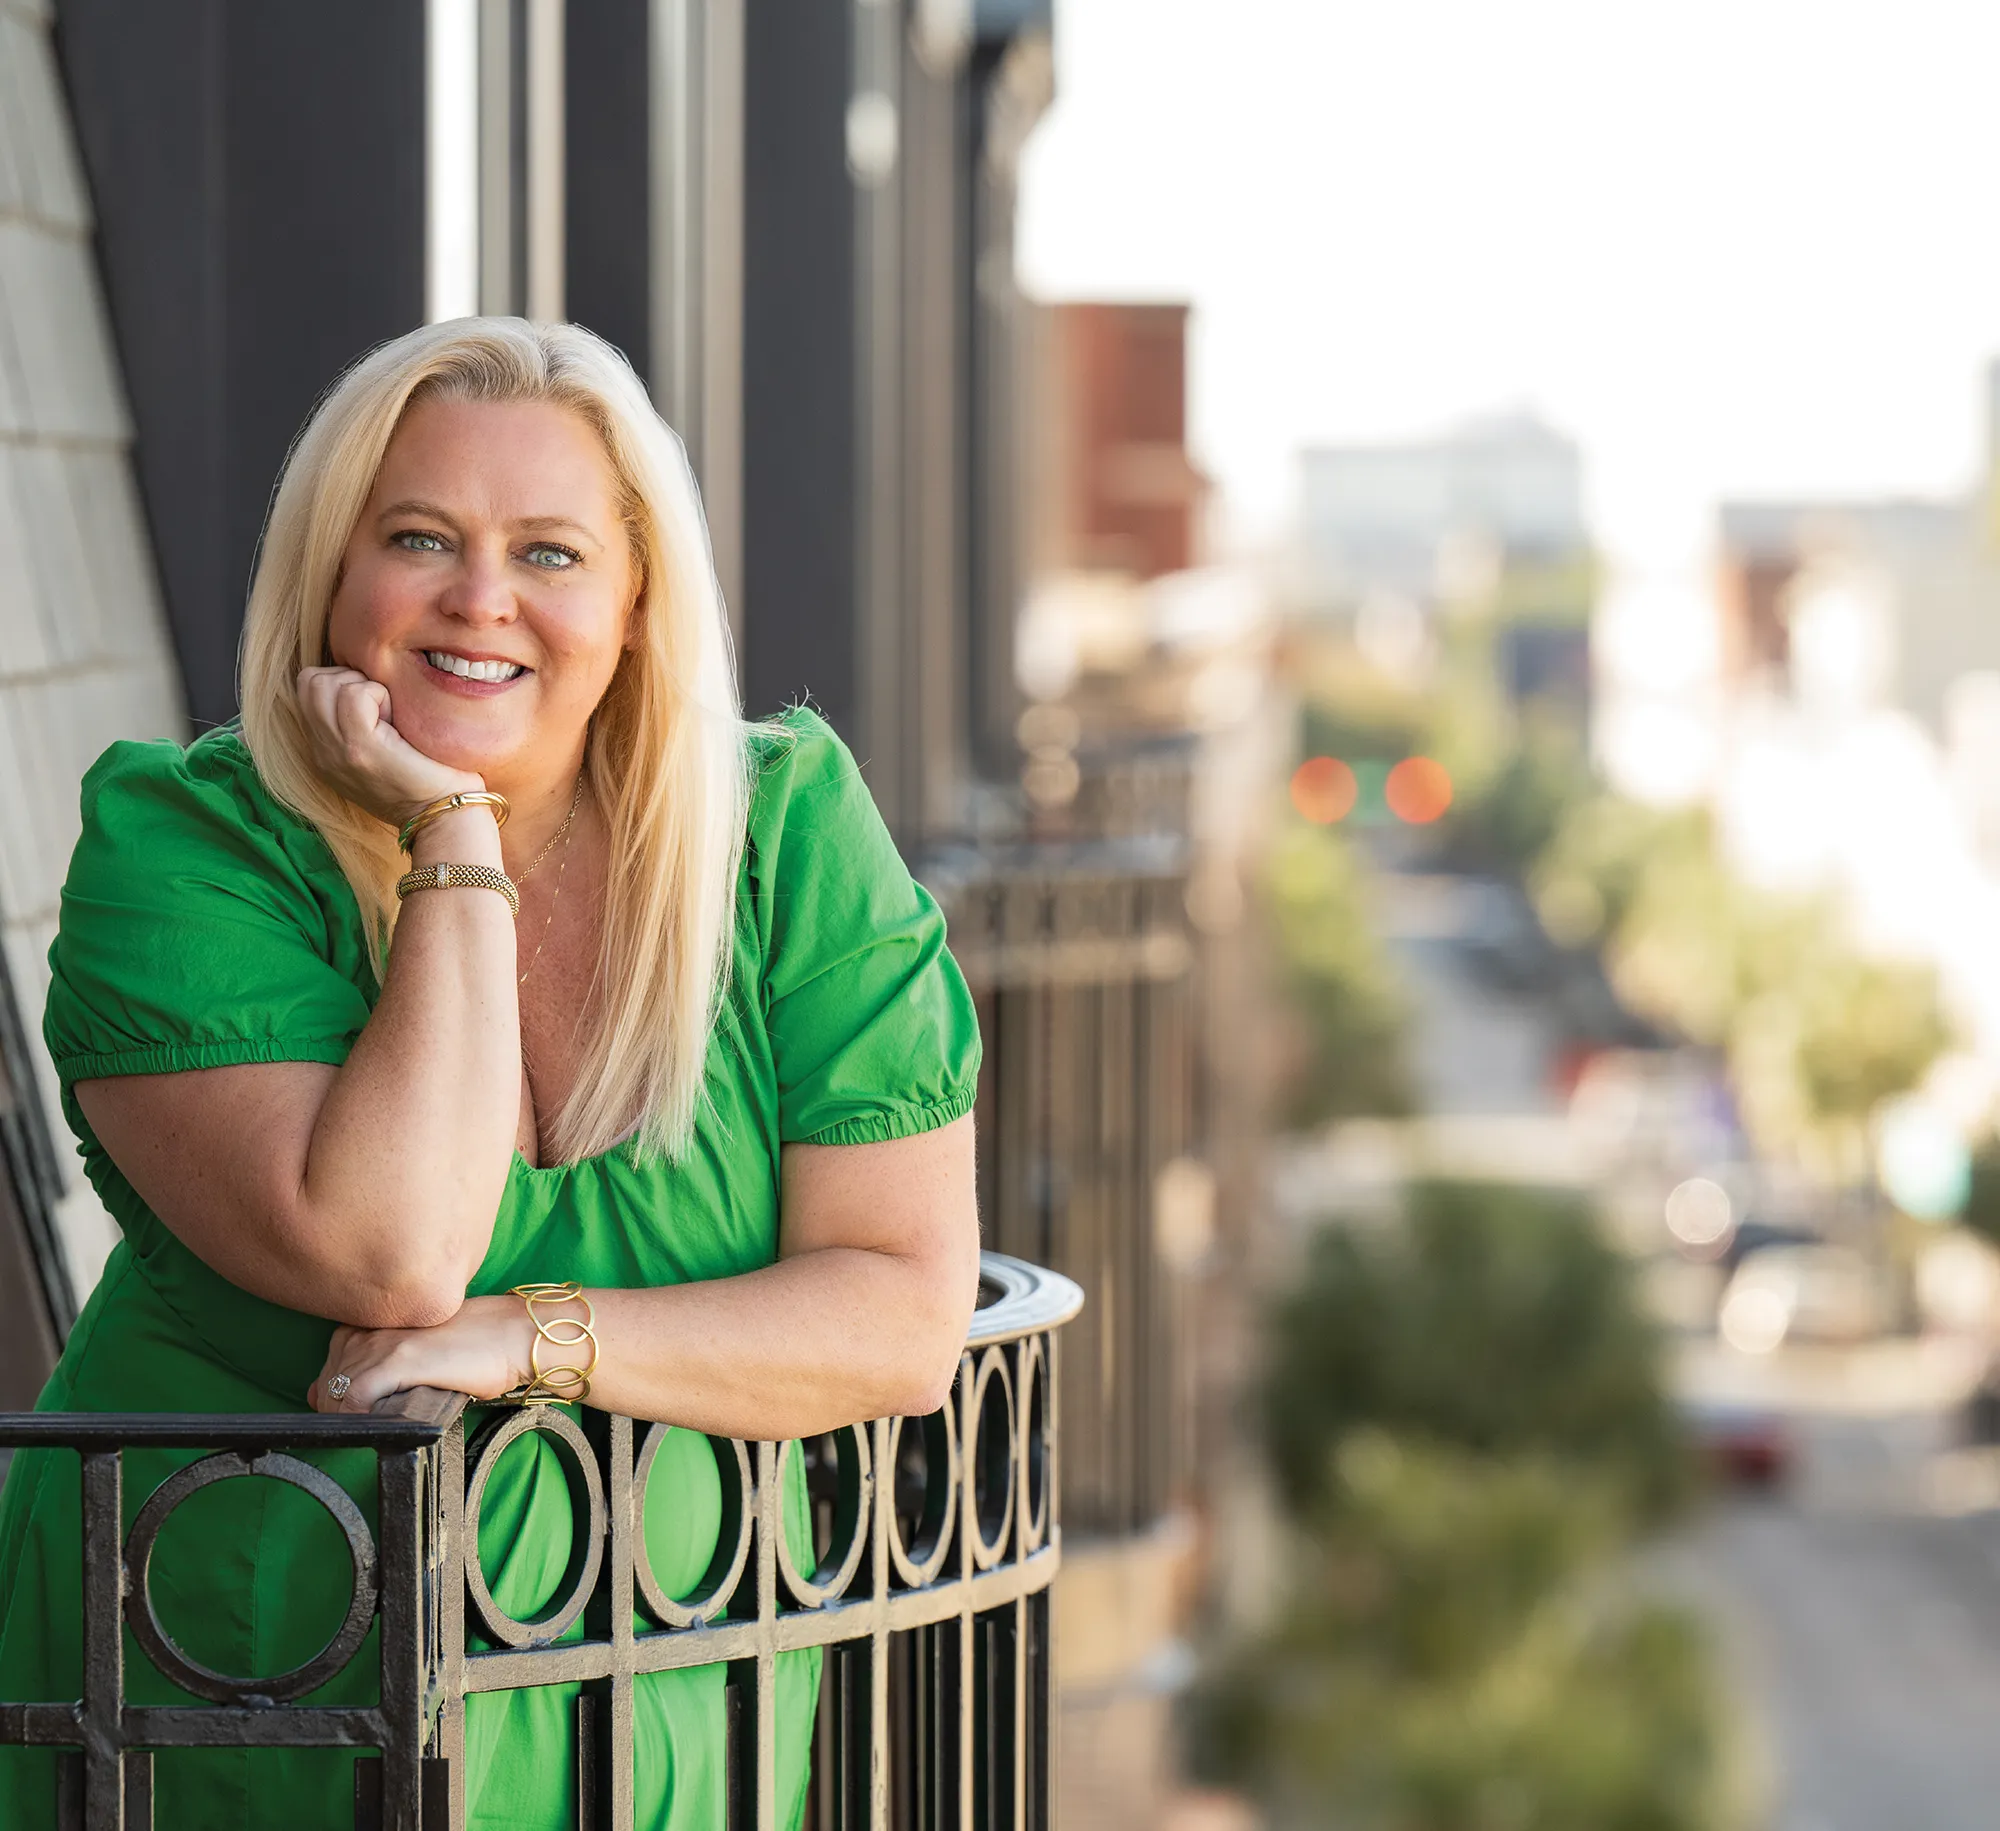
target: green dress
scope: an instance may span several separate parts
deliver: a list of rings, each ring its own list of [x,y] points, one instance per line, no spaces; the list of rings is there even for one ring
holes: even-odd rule
[[[44,1028],[88,1173],[123,1233],[40,1401],[42,1410],[297,1412],[325,1354],[332,1324],[255,1298],[206,1267],[147,1208],[94,1139],[71,1091],[84,1078],[262,1061],[343,1062],[377,992],[355,900],[316,832],[266,794],[239,734],[225,727],[191,745],[117,743],[84,779],[82,833],[64,890]],[[934,902],[908,875],[844,746],[811,711],[793,711],[754,739],[756,775],[737,901],[734,981],[709,1046],[706,1100],[692,1145],[679,1162],[635,1161],[629,1147],[541,1170],[516,1156],[473,1295],[566,1277],[603,1287],[647,1287],[740,1274],[773,1262],[777,1249],[779,1145],[886,1141],[946,1124],[972,1107],[979,1055],[976,1018]],[[168,1630],[196,1660],[234,1675],[272,1675],[310,1658],[339,1622],[349,1589],[348,1558],[329,1515],[296,1488],[243,1479],[202,1489],[169,1520],[153,1559],[153,1597]],[[79,1461],[68,1451],[17,1455],[0,1499],[0,1701],[79,1697]],[[351,1827],[351,1752],[164,1751],[155,1758],[159,1824],[185,1831]],[[544,1831],[574,1823],[575,1686],[474,1696],[466,1713],[470,1824]],[[642,1678],[637,1691],[637,1794],[641,1826],[705,1831],[722,1822],[724,1672],[709,1667]],[[561,1581],[570,1545],[570,1503],[556,1454],[532,1434],[508,1450],[485,1495],[479,1554],[498,1603],[518,1618],[534,1614]],[[673,1432],[644,1499],[649,1554],[670,1593],[689,1593],[707,1568],[721,1516],[714,1460],[698,1435]],[[818,1656],[801,1652],[780,1662],[779,1809],[801,1813]],[[0,1749],[0,1826],[53,1824],[51,1753]],[[309,1703],[373,1703],[379,1670],[373,1638]],[[193,1703],[154,1670],[127,1631],[127,1694],[133,1703]],[[338,1451],[317,1458],[374,1518],[374,1457]],[[126,1455],[126,1523],[155,1484],[188,1453]]]

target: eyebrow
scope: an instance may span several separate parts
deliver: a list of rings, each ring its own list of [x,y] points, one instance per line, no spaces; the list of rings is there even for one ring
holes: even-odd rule
[[[574,532],[602,551],[603,543],[591,528],[573,518],[557,515],[521,517],[511,525],[522,532],[542,532],[560,529]],[[458,518],[439,505],[418,499],[406,499],[387,505],[378,516],[378,522],[409,514],[457,526]]]

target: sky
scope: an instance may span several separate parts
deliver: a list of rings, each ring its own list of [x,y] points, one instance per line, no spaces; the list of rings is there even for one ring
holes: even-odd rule
[[[1494,409],[1530,406],[1583,444],[1595,526],[1633,601],[1665,607],[1702,566],[1719,497],[1744,494],[1952,492],[1970,481],[1983,449],[1982,368],[2000,349],[2000,5],[1990,0],[1654,0],[1057,0],[1057,99],[1023,157],[1019,255],[1027,285],[1046,298],[1188,299],[1196,308],[1190,360],[1191,441],[1222,491],[1224,527],[1253,540],[1283,528],[1304,443],[1425,433]]]

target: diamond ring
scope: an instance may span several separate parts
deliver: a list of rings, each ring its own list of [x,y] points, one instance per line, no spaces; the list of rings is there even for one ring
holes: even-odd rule
[[[351,1377],[343,1372],[335,1374],[327,1383],[327,1392],[329,1397],[337,1401],[345,1398],[352,1385]]]

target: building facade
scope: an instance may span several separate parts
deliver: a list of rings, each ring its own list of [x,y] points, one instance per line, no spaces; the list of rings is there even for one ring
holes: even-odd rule
[[[1294,589],[1307,616],[1350,632],[1365,658],[1382,672],[1412,684],[1428,679],[1442,652],[1479,626],[1483,668],[1507,703],[1582,724],[1587,718],[1591,687],[1589,627],[1598,584],[1584,506],[1582,457],[1574,441],[1528,413],[1496,415],[1435,439],[1307,449],[1301,458],[1301,541]]]

